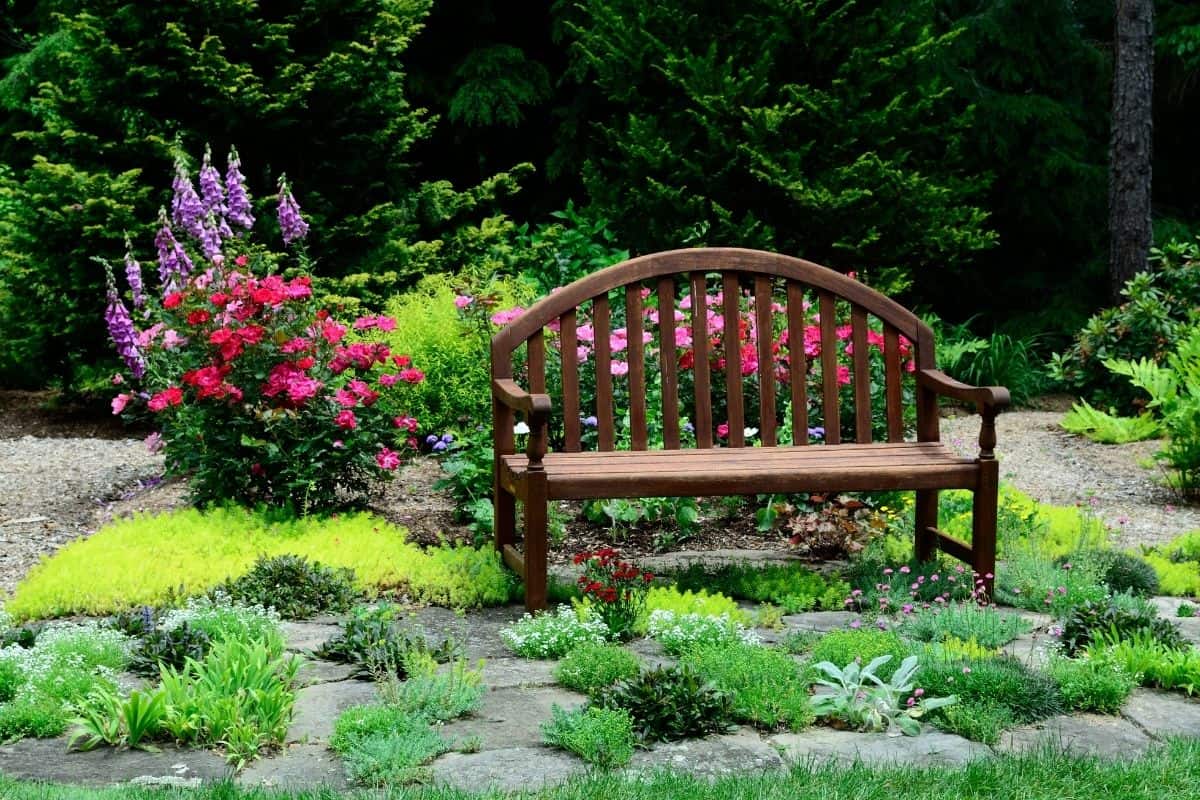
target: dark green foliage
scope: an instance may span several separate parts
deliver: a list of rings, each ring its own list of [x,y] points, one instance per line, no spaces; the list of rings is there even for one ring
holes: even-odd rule
[[[190,626],[186,621],[169,630],[158,629],[145,634],[133,656],[128,668],[132,672],[154,678],[158,677],[163,666],[178,670],[182,669],[189,658],[198,661],[202,660],[212,646],[212,640],[208,634]]]
[[[622,708],[628,711],[633,720],[634,731],[643,742],[668,741],[723,732],[729,728],[734,718],[732,698],[709,683],[691,666],[661,667],[643,672],[637,677],[620,683],[600,693],[595,702],[602,708]]]
[[[1109,370],[1103,363],[1111,359],[1148,359],[1157,363],[1163,362],[1189,324],[1194,323],[1196,310],[1200,305],[1200,241],[1173,241],[1151,251],[1152,269],[1130,279],[1123,293],[1127,300],[1117,306],[1104,309],[1089,319],[1067,350],[1054,356],[1050,365],[1050,374],[1064,386],[1100,407],[1112,405],[1122,415],[1147,401],[1146,393],[1131,385],[1126,377]]]
[[[918,675],[917,684],[931,696],[939,697],[953,694],[959,697],[959,705],[968,706],[981,703],[989,703],[1007,708],[1015,722],[1022,724],[1062,713],[1063,707],[1057,684],[1045,673],[1032,669],[1016,659],[1007,656],[953,663],[933,661],[923,666]]]
[[[880,630],[876,628],[865,628],[854,630],[838,630],[829,632],[820,638],[812,648],[810,662],[814,664],[827,661],[841,668],[856,660],[865,666],[880,655],[892,655],[891,659],[880,667],[876,673],[882,680],[889,680],[904,658],[912,654],[912,648],[894,632]]]
[[[227,581],[221,590],[233,600],[242,604],[272,607],[285,619],[298,619],[322,613],[347,611],[360,594],[355,585],[354,571],[348,568],[331,568],[297,555],[285,554],[271,557],[260,557],[249,572],[236,579]]]
[[[1147,596],[1158,594],[1159,582],[1155,568],[1143,559],[1133,554],[1118,551],[1114,551],[1106,555],[1107,563],[1102,580],[1113,593],[1124,592],[1138,596]]]
[[[513,234],[513,225],[497,215],[496,200],[512,194],[525,167],[467,183],[463,191],[416,168],[412,150],[432,135],[435,120],[406,97],[403,56],[431,7],[431,0],[371,0],[278,4],[54,0],[26,20],[0,82],[0,160],[12,169],[0,172],[0,303],[0,366],[7,381],[35,383],[60,375],[77,381],[81,367],[109,358],[102,323],[103,271],[90,257],[120,258],[126,233],[133,237],[136,255],[151,262],[151,232],[144,224],[168,198],[150,189],[168,183],[177,142],[185,152],[199,152],[207,141],[219,155],[235,142],[245,163],[261,170],[248,175],[262,231],[277,230],[269,201],[282,172],[303,190],[298,199],[313,225],[309,244],[329,292],[375,301],[416,276],[474,262]]]
[[[996,744],[999,740],[1002,732],[1016,723],[1013,714],[1006,706],[985,700],[969,703],[960,702],[935,711],[933,722],[941,729],[968,739],[990,745]]]
[[[942,72],[958,32],[934,33],[934,2],[828,3],[767,0],[752,5],[703,3],[692,0],[646,3],[639,0],[588,0],[561,6],[560,30],[572,58],[567,72],[578,93],[565,127],[564,145],[549,165],[553,173],[579,169],[595,209],[613,220],[624,242],[637,252],[700,244],[746,245],[778,249],[834,265],[871,266],[870,282],[891,289],[904,286],[915,271],[965,262],[995,242],[978,201],[990,181],[986,170],[963,161],[963,135],[973,120],[968,108],[948,91]]]
[[[141,637],[154,630],[155,624],[154,610],[147,606],[135,610],[119,612],[108,618],[106,622],[107,626],[133,637]]]
[[[1116,714],[1137,683],[1132,676],[1117,664],[1106,659],[1066,659],[1058,658],[1051,663],[1049,672],[1058,684],[1066,707],[1072,710]]]
[[[1109,601],[1087,601],[1073,608],[1063,625],[1062,641],[1066,655],[1072,655],[1089,645],[1100,633],[1112,641],[1127,639],[1136,633],[1143,632],[1169,648],[1177,648],[1187,645],[1177,625],[1171,621],[1159,616],[1153,606],[1144,602],[1117,602]]]
[[[0,649],[11,646],[17,646],[27,649],[33,648],[41,632],[44,628],[44,624],[36,623],[31,623],[4,630],[0,636]]]
[[[341,632],[323,644],[314,654],[320,658],[338,662],[358,665],[357,678],[370,679],[375,671],[386,670],[403,679],[407,675],[406,661],[415,656],[427,655],[440,663],[447,661],[458,652],[457,644],[448,639],[433,646],[422,631],[402,627],[395,621],[396,609],[386,604],[377,608],[358,608],[344,624]]]
[[[681,591],[702,591],[717,592],[740,599],[777,605],[790,614],[818,609],[828,610],[841,608],[850,588],[843,580],[828,578],[800,564],[793,563],[782,566],[772,565],[761,567],[733,564],[712,568],[699,564],[692,564],[671,576]]]
[[[0,659],[0,703],[6,703],[13,700],[17,691],[24,682],[24,675],[15,659]]]

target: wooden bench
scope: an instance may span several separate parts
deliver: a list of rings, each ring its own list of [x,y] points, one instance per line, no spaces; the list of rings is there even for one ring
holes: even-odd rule
[[[968,386],[936,370],[933,331],[908,310],[856,280],[813,263],[778,254],[734,248],[675,250],[634,258],[585,277],[547,296],[500,330],[492,340],[495,543],[507,563],[524,579],[527,608],[536,611],[547,604],[547,503],[567,499],[747,495],[815,491],[916,490],[916,556],[926,561],[939,549],[969,564],[990,586],[994,572],[998,469],[995,457],[995,416],[1010,401],[1006,388]],[[964,458],[939,442],[939,396],[974,405],[982,417],[978,458]],[[971,544],[937,530],[938,490],[958,488],[975,493]],[[725,330],[781,331],[779,337],[757,336],[748,361],[741,337],[726,337],[714,353],[713,325]],[[691,425],[681,425],[680,386],[692,388]],[[515,451],[518,414],[530,430],[524,454]],[[915,405],[915,442],[905,439],[905,406]],[[810,446],[810,420],[824,421],[824,444]],[[777,442],[781,419],[790,405],[791,441]],[[651,294],[676,321],[657,326]],[[661,394],[661,407],[647,408],[647,376]],[[746,418],[758,424],[759,446],[746,446]],[[872,409],[872,346],[876,380],[885,407]],[[516,500],[523,506],[523,552],[517,549]],[[679,339],[690,334],[692,357],[681,367]],[[595,388],[595,403],[581,409],[581,382]],[[646,341],[659,349],[658,371],[648,370]],[[814,359],[781,343],[803,342],[807,331]],[[614,317],[625,312],[625,338],[613,341]],[[561,396],[553,401],[547,390],[548,339],[551,374]],[[708,291],[720,287],[718,310],[709,310]],[[614,408],[614,386],[627,398],[627,408]],[[661,435],[664,449],[648,450],[651,434]],[[853,351],[839,377],[839,353]],[[724,415],[728,434],[713,436]],[[809,393],[809,370],[821,383]],[[627,429],[629,450],[616,448]],[[614,425],[627,411],[628,427]]]

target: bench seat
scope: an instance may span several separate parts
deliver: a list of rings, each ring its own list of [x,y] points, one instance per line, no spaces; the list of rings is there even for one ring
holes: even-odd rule
[[[684,450],[547,453],[542,461],[549,500],[646,497],[651,496],[704,496],[839,491],[897,490],[975,488],[980,467],[976,459],[963,458],[943,444],[934,442],[891,443]],[[501,456],[503,488],[524,499],[529,457],[523,454]]]

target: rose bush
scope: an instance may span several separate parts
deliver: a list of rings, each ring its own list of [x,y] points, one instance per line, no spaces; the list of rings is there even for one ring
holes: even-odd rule
[[[303,241],[309,229],[284,178],[279,184],[278,221],[284,243],[293,249],[289,257],[251,243],[248,235],[255,222],[235,151],[231,153],[224,181],[205,154],[197,192],[184,165],[178,167],[170,216],[163,210],[155,240],[161,299],[151,297],[144,287],[140,264],[128,253],[125,268],[134,314],[125,306],[110,271],[106,320],[113,340],[137,386],[114,397],[113,413],[148,413],[159,431],[147,443],[164,448],[169,473],[188,476],[195,501],[202,504],[226,500],[287,505],[302,511],[332,508],[362,495],[376,478],[396,471],[404,449],[416,447],[417,420],[403,413],[401,390],[425,378],[405,354],[393,354],[385,344],[348,340],[349,331],[390,330],[396,322],[385,316],[364,316],[348,324],[338,320],[314,298]],[[287,278],[276,271],[290,259],[297,265]],[[139,331],[133,323],[135,314],[146,324]],[[118,374],[113,381],[125,387],[126,377]]]

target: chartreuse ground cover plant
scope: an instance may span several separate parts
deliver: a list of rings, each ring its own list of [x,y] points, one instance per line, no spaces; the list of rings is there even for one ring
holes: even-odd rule
[[[777,605],[790,614],[813,610],[838,610],[850,589],[845,581],[820,574],[800,564],[758,566],[742,565],[726,565],[715,568],[694,564],[670,576],[679,589],[719,593],[743,600]]]
[[[1044,750],[977,761],[962,768],[925,763],[876,766],[802,761],[785,770],[724,777],[711,782],[669,771],[637,776],[597,773],[573,777],[560,786],[532,789],[524,796],[533,800],[575,800],[601,797],[613,800],[854,800],[886,793],[891,800],[944,800],[949,797],[980,798],[993,795],[1003,787],[1020,787],[1022,800],[1061,800],[1068,797],[1125,798],[1129,800],[1188,800],[1200,790],[1200,742],[1184,739],[1151,748],[1145,755],[1127,759],[1102,759]],[[177,790],[154,787],[89,788],[27,783],[0,776],[0,794],[8,800],[276,800],[334,800],[346,796],[330,789],[284,790],[240,787],[232,783],[208,784],[195,789]],[[502,790],[467,791],[416,787],[405,790],[404,796],[413,800],[502,800],[513,796]],[[373,796],[350,794],[356,800]]]
[[[17,619],[45,618],[70,614],[108,614],[133,607],[166,605],[183,595],[200,595],[248,572],[259,557],[285,554],[303,557],[333,569],[352,569],[357,591],[372,594],[399,590],[423,601],[463,608],[507,602],[513,590],[513,580],[490,548],[441,547],[424,550],[407,540],[405,530],[366,513],[290,518],[230,506],[204,510],[186,509],[153,516],[139,515],[111,523],[92,536],[72,542],[32,569],[5,607]]]

